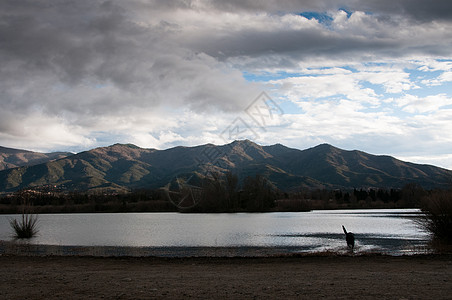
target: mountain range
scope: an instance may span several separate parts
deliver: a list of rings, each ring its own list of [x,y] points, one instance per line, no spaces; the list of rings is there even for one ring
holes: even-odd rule
[[[97,148],[76,154],[68,153],[54,153],[46,154],[0,147],[1,166],[0,177],[0,192],[12,192],[20,189],[50,185],[69,191],[93,191],[97,190],[118,192],[139,189],[153,189],[163,187],[176,178],[194,176],[201,178],[212,172],[225,173],[230,171],[238,176],[239,182],[248,176],[263,175],[280,190],[291,191],[303,188],[339,188],[343,189],[360,188],[400,188],[409,183],[416,183],[426,188],[449,188],[452,183],[452,171],[430,165],[416,164],[399,160],[389,156],[378,156],[359,151],[346,151],[327,144],[323,144],[304,150],[289,148],[280,144],[261,146],[246,139],[219,146],[209,144],[192,147],[178,147],[162,150],[140,148],[131,144],[116,144],[111,146]]]
[[[69,152],[63,152],[43,153],[35,152],[24,150],[15,149],[3,147],[0,146],[0,171],[3,170],[17,167],[34,165],[47,162],[66,157],[73,154]]]

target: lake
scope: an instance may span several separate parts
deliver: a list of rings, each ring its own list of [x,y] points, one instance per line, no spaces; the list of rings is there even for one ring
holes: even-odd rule
[[[39,215],[39,235],[28,243],[35,245],[83,246],[170,248],[177,249],[211,247],[234,247],[281,248],[288,252],[347,251],[342,225],[355,234],[356,242],[355,252],[376,252],[397,255],[424,251],[428,240],[428,234],[420,230],[410,218],[420,212],[416,209],[385,209],[383,210],[326,210],[306,212],[207,214],[155,213],[53,214]],[[13,240],[9,220],[20,215],[0,215],[0,240],[7,241]]]

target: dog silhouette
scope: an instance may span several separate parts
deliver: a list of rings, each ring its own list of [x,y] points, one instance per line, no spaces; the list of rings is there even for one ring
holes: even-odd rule
[[[346,238],[347,246],[353,250],[354,248],[355,242],[355,238],[353,233],[351,232],[347,232],[346,228],[342,225],[343,230],[346,236]]]

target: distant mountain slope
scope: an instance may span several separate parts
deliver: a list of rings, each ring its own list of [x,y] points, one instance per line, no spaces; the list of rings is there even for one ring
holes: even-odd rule
[[[3,147],[0,147],[0,171],[2,170],[24,166],[28,166],[35,165],[62,158],[72,155],[74,153],[65,152],[43,153],[15,149]]]
[[[389,156],[378,156],[359,151],[348,151],[337,148],[327,144],[324,144],[302,151],[297,150],[285,152],[278,156],[280,166],[291,173],[297,175],[308,176],[322,182],[334,186],[341,187],[400,187],[409,182],[415,182],[427,187],[444,187],[452,183],[452,171],[429,165],[424,165],[405,162],[401,161]],[[265,150],[272,154],[272,150]]]
[[[123,191],[140,188],[160,188],[178,176],[194,174],[198,177],[202,177],[210,171],[225,173],[229,170],[238,175],[239,180],[258,174],[265,176],[277,187],[284,190],[294,190],[300,188],[355,188],[368,187],[399,188],[408,183],[418,183],[426,188],[447,187],[452,183],[452,171],[433,166],[416,164],[401,161],[389,156],[377,156],[358,151],[347,151],[325,144],[304,150],[292,149],[279,144],[270,146],[261,146],[246,140],[219,146],[210,144],[193,147],[177,147],[165,150],[145,149],[129,144],[117,144],[107,147],[98,148],[54,161],[50,161],[42,164],[0,171],[0,191],[6,192],[28,187],[50,184],[59,186],[69,190],[81,190],[106,189]]]

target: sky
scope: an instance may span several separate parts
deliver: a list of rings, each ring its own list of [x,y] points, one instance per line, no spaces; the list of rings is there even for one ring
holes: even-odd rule
[[[0,7],[0,146],[45,152],[58,151],[76,152],[117,143],[131,143],[144,148],[165,149],[176,146],[192,146],[209,143],[225,144],[237,139],[249,139],[262,145],[281,144],[302,150],[325,142],[347,150],[361,150],[369,153],[390,155],[403,160],[452,168],[452,0],[378,0],[316,0],[223,1],[213,0],[146,1],[142,0],[114,1],[92,0],[2,0]]]

